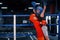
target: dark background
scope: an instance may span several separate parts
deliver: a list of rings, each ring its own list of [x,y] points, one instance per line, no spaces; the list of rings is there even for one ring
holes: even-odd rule
[[[38,0],[0,0],[1,3],[2,1],[3,5],[0,5],[0,7],[5,6],[9,7],[8,8],[7,10],[4,10],[4,12],[11,12],[9,11],[14,10],[14,12],[20,12],[24,11],[24,9],[29,7],[30,5],[31,7],[31,3],[32,1],[41,2],[41,0],[36,1]],[[47,0],[47,5],[48,9],[47,9],[48,11],[51,4],[55,5],[55,8],[58,10],[60,10],[60,0]]]

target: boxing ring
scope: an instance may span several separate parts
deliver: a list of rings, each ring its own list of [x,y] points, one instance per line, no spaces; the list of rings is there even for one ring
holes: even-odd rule
[[[13,24],[3,24],[1,25],[0,23],[0,26],[4,26],[9,27],[7,26],[12,27],[13,25],[13,33],[0,33],[0,37],[3,38],[5,37],[6,38],[9,40],[11,40],[8,38],[14,38],[14,40],[16,40],[17,37],[24,36],[30,36],[31,38],[31,40],[33,40],[32,36],[34,36],[34,34],[30,32],[25,33],[21,34],[23,33],[18,33],[16,32],[16,28],[18,27],[22,27],[25,26],[23,27],[29,26],[33,26],[33,24],[16,24],[16,19],[17,21],[16,17],[24,17],[22,16],[27,17],[30,15],[0,15],[0,17],[13,17]],[[51,20],[50,17],[52,16],[56,16],[58,21],[57,22],[59,23],[55,24],[50,24],[50,23],[46,25],[50,25],[49,26],[53,25],[57,26],[57,31],[58,39],[60,39],[60,13],[58,14],[46,14],[46,23],[47,21],[47,20]],[[51,21],[49,21],[49,22],[50,22]],[[16,26],[17,26],[17,27],[16,27]]]

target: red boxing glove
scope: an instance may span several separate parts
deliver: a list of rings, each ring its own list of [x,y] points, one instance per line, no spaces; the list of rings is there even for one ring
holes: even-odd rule
[[[46,20],[42,20],[42,25],[46,25]]]

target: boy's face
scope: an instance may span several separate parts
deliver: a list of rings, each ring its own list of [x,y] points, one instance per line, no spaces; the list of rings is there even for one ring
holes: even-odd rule
[[[35,10],[38,12],[36,13],[40,13],[40,10],[39,9]]]

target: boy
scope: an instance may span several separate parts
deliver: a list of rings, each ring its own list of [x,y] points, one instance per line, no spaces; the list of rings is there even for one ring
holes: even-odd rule
[[[44,10],[42,7],[38,6],[36,8],[36,2],[32,2],[33,7],[34,7],[33,11],[34,13],[30,15],[30,19],[29,17],[30,21],[34,24],[34,27],[36,31],[37,36],[37,40],[45,40],[44,33],[43,32],[40,24],[42,23],[41,21],[44,20],[44,14],[46,9],[46,5],[44,5]],[[40,22],[41,22],[41,23],[40,23]]]

